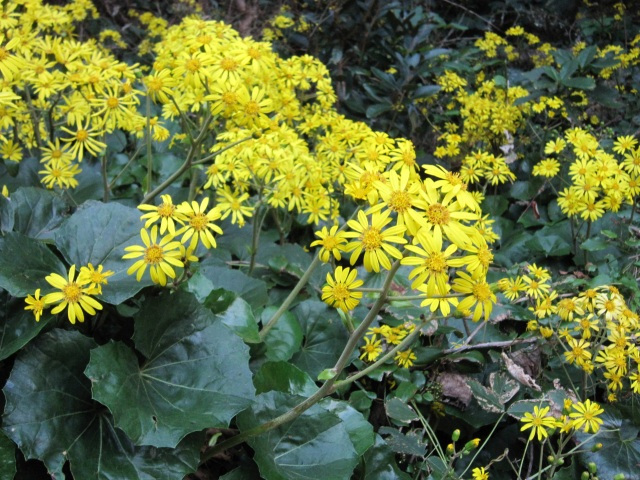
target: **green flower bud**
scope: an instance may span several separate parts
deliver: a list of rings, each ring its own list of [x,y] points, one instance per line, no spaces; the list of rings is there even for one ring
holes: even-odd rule
[[[588,467],[588,471],[592,474],[595,474],[597,471],[597,465],[593,462],[589,462],[587,466]]]
[[[459,429],[457,429],[453,431],[451,438],[453,442],[454,442],[458,441],[460,437],[460,433],[461,433]]]

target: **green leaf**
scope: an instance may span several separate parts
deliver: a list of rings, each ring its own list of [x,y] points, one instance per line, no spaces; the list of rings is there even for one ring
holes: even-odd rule
[[[14,224],[14,204],[11,199],[7,198],[0,194],[0,233],[5,233],[13,230]]]
[[[576,77],[572,78],[564,79],[562,82],[566,87],[583,90],[592,90],[596,88],[596,83],[593,78],[583,77]]]
[[[406,435],[400,432],[398,429],[390,427],[381,427],[379,430],[379,434],[387,436],[385,441],[391,450],[397,453],[420,456],[424,456],[426,452],[426,443],[421,440],[416,434],[412,433]]]
[[[241,298],[235,298],[224,313],[218,314],[217,318],[232,331],[247,343],[260,343],[261,341],[256,320],[249,304]],[[205,300],[205,307],[209,307],[206,302]],[[213,294],[220,290],[214,290]],[[210,295],[206,300],[210,300]]]
[[[390,449],[388,444],[383,439],[380,435],[376,434],[374,446],[367,451],[364,456],[364,475],[361,477],[365,480],[411,480],[410,476],[398,468],[395,458],[395,453]]]
[[[285,312],[278,320],[274,326],[264,338],[264,342],[267,348],[266,355],[269,360],[276,361],[288,361],[294,354],[300,350],[303,335],[302,330],[295,315],[291,312]],[[278,308],[270,305],[262,313],[262,324],[266,324]]]
[[[349,480],[359,458],[348,432],[347,425],[338,415],[330,411],[321,404],[316,404],[291,421],[259,436],[250,438],[248,442],[255,452],[254,459],[258,465],[262,476],[267,480],[290,480],[294,478],[301,480]],[[238,424],[242,432],[255,427],[284,413],[302,401],[304,397],[293,396],[278,392],[269,392],[258,395],[252,408],[241,413],[238,417]]]
[[[219,477],[219,480],[262,480],[258,469],[254,462],[249,459],[242,459],[242,463],[238,467],[231,471]]]
[[[201,286],[199,290],[202,293],[206,292],[205,297],[213,290],[217,288],[222,288],[235,293],[246,300],[254,310],[261,308],[267,303],[268,299],[267,287],[264,281],[250,277],[241,271],[209,264],[205,265],[203,264],[197,274],[200,281],[206,285],[206,288]],[[194,280],[192,278],[189,283]]]
[[[56,231],[55,243],[67,261],[77,267],[91,263],[95,266],[103,264],[104,270],[112,270],[115,275],[108,277],[108,285],[103,286],[101,300],[116,305],[132,297],[144,287],[152,284],[147,270],[141,282],[137,282],[135,276],[127,275],[126,271],[135,260],[123,260],[124,247],[136,244],[142,244],[139,231],[144,224],[139,220],[141,211],[113,202],[105,204],[95,201],[87,201]]]
[[[504,411],[504,407],[496,393],[491,391],[475,380],[469,379],[467,383],[469,385],[474,396],[483,410],[493,413],[501,413]]]
[[[321,371],[327,368],[332,368],[339,357],[349,337],[347,332],[335,311],[327,306],[324,302],[313,300],[308,300],[299,304],[293,311],[300,321],[304,337],[300,351],[293,356],[292,363],[309,374],[312,378],[316,378]]]
[[[51,288],[44,278],[52,273],[58,273],[66,277],[67,273],[65,266],[43,242],[33,239],[16,232],[9,232],[0,241],[0,286],[16,297],[25,297],[29,294],[33,294],[38,287],[44,290]]]
[[[13,441],[12,441],[4,434],[0,433],[0,478],[7,479],[13,479],[16,472],[16,447]]]
[[[392,106],[390,103],[380,103],[378,104],[370,105],[366,110],[366,114],[367,118],[375,118],[391,110]]]
[[[584,448],[585,452],[580,454],[581,460],[585,463],[593,461],[597,465],[599,478],[613,478],[616,474],[621,473],[628,479],[637,478],[637,472],[640,461],[640,441],[639,437],[640,427],[624,416],[614,407],[607,405],[601,405],[606,412],[599,417],[604,421],[597,436],[580,431],[575,433],[575,437],[578,442],[586,442]],[[592,446],[597,443],[602,443],[603,447],[596,452],[590,452]]]
[[[581,249],[591,252],[594,251],[604,250],[606,248],[610,246],[610,242],[602,238],[598,237],[593,237],[595,238],[590,238],[585,241],[580,245]]]
[[[147,358],[140,367],[135,352],[123,343],[110,343],[93,350],[86,374],[91,380],[94,398],[107,406],[113,414],[116,423],[137,445],[152,445],[158,447],[174,447],[186,434],[208,427],[227,427],[232,417],[252,403],[254,391],[248,366],[248,347],[225,327],[187,291],[149,298],[136,317],[133,339],[137,350]]]
[[[63,215],[66,209],[65,202],[57,195],[50,191],[41,188],[29,187],[24,187],[19,189],[11,195],[11,201],[14,207],[14,230],[32,238],[45,239],[52,239],[54,230],[61,224],[64,219]]]
[[[540,230],[538,230],[531,239],[526,242],[526,246],[535,252],[543,253],[547,256],[563,256],[569,254],[571,251],[571,246],[565,239],[558,235],[549,234]]]
[[[11,374],[3,390],[6,400],[3,430],[19,447],[27,459],[35,458],[42,460],[51,474],[63,479],[62,467],[68,458],[74,478],[94,478],[100,480],[146,480],[150,478],[161,480],[174,480],[182,477],[196,468],[203,439],[200,434],[191,436],[174,449],[136,448],[124,433],[114,426],[110,415],[106,409],[91,399],[90,381],[82,374],[88,362],[90,349],[96,346],[94,341],[76,331],[53,330],[41,336],[22,350],[17,357]]]
[[[422,85],[417,88],[412,94],[412,98],[415,99],[433,96],[441,90],[441,86],[437,85]]]
[[[295,395],[309,396],[316,392],[318,388],[314,381],[307,374],[288,362],[280,361],[275,362],[267,362],[263,364],[255,375],[253,379],[257,394],[273,391],[277,391]]]
[[[326,398],[319,403],[322,407],[335,414],[341,419],[345,427],[358,456],[363,455],[374,443],[374,435],[373,426],[364,418],[362,414],[348,403],[343,401],[339,401],[334,399]]]
[[[385,403],[385,411],[389,417],[402,423],[409,423],[413,421],[418,420],[418,416],[415,411],[404,402],[398,398],[393,398]]]
[[[8,312],[4,312],[4,321],[0,327],[0,360],[3,360],[17,352],[37,336],[44,327],[47,326],[54,317],[49,313],[45,312],[41,317],[39,322],[36,322],[33,314],[29,311],[24,311],[24,304],[21,300]]]

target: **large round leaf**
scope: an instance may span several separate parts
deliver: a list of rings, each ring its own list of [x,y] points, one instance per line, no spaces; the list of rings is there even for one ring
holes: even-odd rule
[[[5,289],[12,295],[18,297],[25,297],[29,294],[33,294],[36,289],[49,287],[45,280],[46,276],[52,273],[59,273],[66,277],[66,268],[51,250],[42,242],[28,237],[20,233],[14,232],[8,232],[0,241],[0,287]]]
[[[256,453],[254,459],[258,465],[262,476],[267,480],[316,480],[320,478],[324,480],[345,480],[349,479],[359,459],[359,452],[365,451],[373,442],[373,432],[371,427],[367,440],[364,426],[365,420],[360,414],[350,407],[336,409],[332,402],[324,404],[316,404],[292,421],[247,441]],[[253,407],[237,416],[241,430],[249,429],[272,419],[284,413],[305,398],[272,391],[258,396]],[[356,449],[354,445],[355,440],[358,444]]]
[[[4,305],[0,304],[0,315],[5,319],[0,325],[0,360],[4,360],[18,351],[38,335],[39,332],[55,317],[48,312],[44,313],[39,322],[36,322],[34,316],[31,311],[24,311],[25,303],[20,299],[16,299],[11,302],[7,302],[3,294],[0,298]]]
[[[198,449],[203,439],[198,436],[189,437],[175,449],[138,448],[134,446],[125,434],[114,426],[111,417],[104,407],[91,399],[90,381],[82,374],[89,359],[89,350],[97,345],[94,341],[75,331],[54,330],[41,336],[21,351],[16,360],[10,376],[3,390],[6,400],[3,429],[8,436],[17,443],[27,459],[36,458],[43,461],[49,472],[63,478],[62,467],[68,458],[74,478],[86,478],[112,480],[160,479],[175,480],[194,470],[198,462]]]
[[[61,224],[64,219],[63,215],[66,209],[65,203],[59,196],[48,190],[32,187],[24,187],[19,189],[10,198],[14,208],[14,230],[32,238],[45,239],[52,239],[54,230]]]
[[[117,425],[127,433],[136,444],[163,447],[174,447],[186,434],[208,427],[227,427],[232,417],[252,403],[255,393],[248,364],[250,349],[209,310],[200,305],[192,294],[185,292],[172,293],[165,293],[158,297],[148,299],[136,317],[134,340],[136,347],[146,358],[141,367],[133,351],[123,343],[111,343],[93,350],[86,374],[91,379],[94,398],[107,405],[113,414]]]
[[[114,275],[108,278],[108,285],[104,286],[100,299],[115,305],[119,304],[135,295],[141,288],[152,284],[148,272],[143,278],[141,282],[137,282],[135,277],[125,273],[133,261],[122,259],[125,246],[142,243],[139,237],[143,223],[139,220],[140,212],[134,208],[124,206],[114,202],[106,204],[95,201],[87,201],[57,230],[55,238],[56,245],[70,264],[74,264],[78,267],[91,263],[95,266],[102,264],[105,270],[115,271]]]

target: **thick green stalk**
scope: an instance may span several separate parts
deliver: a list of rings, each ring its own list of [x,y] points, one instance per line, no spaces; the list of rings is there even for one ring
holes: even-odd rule
[[[183,164],[178,169],[156,188],[148,193],[143,199],[141,203],[148,203],[154,199],[156,195],[162,192],[191,167],[195,156],[208,133],[208,128],[213,118],[210,112],[204,122],[201,130],[198,135],[193,141],[186,158]]]
[[[320,259],[318,255],[316,255],[313,260],[297,283],[293,289],[278,309],[264,326],[259,333],[261,339],[263,339],[280,318],[287,310],[298,294],[306,284],[313,273],[320,263]]]
[[[332,369],[333,377],[325,381],[318,391],[282,415],[270,421],[241,433],[216,445],[203,455],[201,463],[210,459],[218,453],[244,442],[248,439],[266,432],[293,420],[333,391],[333,386],[337,378],[348,364],[353,352],[384,304],[386,297],[385,293],[382,293],[358,327],[350,337],[338,360]],[[385,280],[382,291],[387,292],[400,265],[399,260],[394,263]]]

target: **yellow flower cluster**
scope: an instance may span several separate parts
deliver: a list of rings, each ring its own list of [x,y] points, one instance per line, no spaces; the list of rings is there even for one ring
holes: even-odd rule
[[[94,316],[97,310],[102,310],[102,305],[93,296],[102,294],[102,286],[108,283],[108,277],[115,273],[111,271],[104,271],[101,264],[96,269],[91,263],[81,267],[76,277],[76,266],[72,265],[69,270],[67,279],[55,272],[44,278],[56,291],[49,293],[42,297],[40,295],[41,289],[37,289],[33,295],[27,295],[25,310],[30,310],[38,322],[45,309],[56,304],[50,313],[55,314],[62,312],[66,307],[69,321],[73,325],[76,321],[84,322],[84,312]]]
[[[376,361],[385,350],[389,349],[398,344],[417,327],[411,322],[406,322],[395,327],[384,325],[370,328],[365,339],[365,344],[361,349],[362,353],[359,358],[369,362]],[[404,368],[408,368],[412,366],[417,358],[413,350],[409,348],[405,350],[396,352],[394,359],[399,366]]]
[[[599,404],[588,399],[583,402],[582,401],[574,402],[568,399],[564,402],[563,409],[563,414],[558,418],[554,417],[550,412],[550,406],[544,407],[534,406],[533,412],[526,412],[521,419],[522,424],[521,431],[531,429],[529,438],[529,442],[535,438],[539,441],[545,439],[557,429],[564,434],[570,433],[581,429],[586,433],[597,433],[604,421],[598,416],[605,412]]]
[[[631,136],[618,137],[613,146],[613,154],[602,149],[595,136],[581,128],[573,128],[565,132],[564,137],[549,141],[545,147],[545,154],[559,156],[560,160],[552,158],[544,159],[534,167],[533,174],[552,178],[560,172],[562,163],[568,164],[568,175],[572,182],[558,193],[558,203],[563,213],[570,217],[579,216],[583,219],[592,222],[600,218],[608,211],[617,212],[624,203],[631,203],[640,192],[640,149],[636,148],[637,140]]]
[[[498,284],[506,297],[513,301],[518,300],[523,292],[528,298],[531,310],[537,319],[529,322],[528,330],[539,332],[541,336],[559,345],[562,349],[564,360],[593,375],[593,382],[604,385],[610,393],[610,400],[615,400],[617,391],[629,389],[635,393],[640,393],[640,353],[634,340],[640,331],[640,316],[629,308],[624,298],[615,286],[602,286],[588,289],[576,295],[560,296],[550,283],[551,279],[547,271],[534,265],[528,266],[529,274],[500,280]]]

